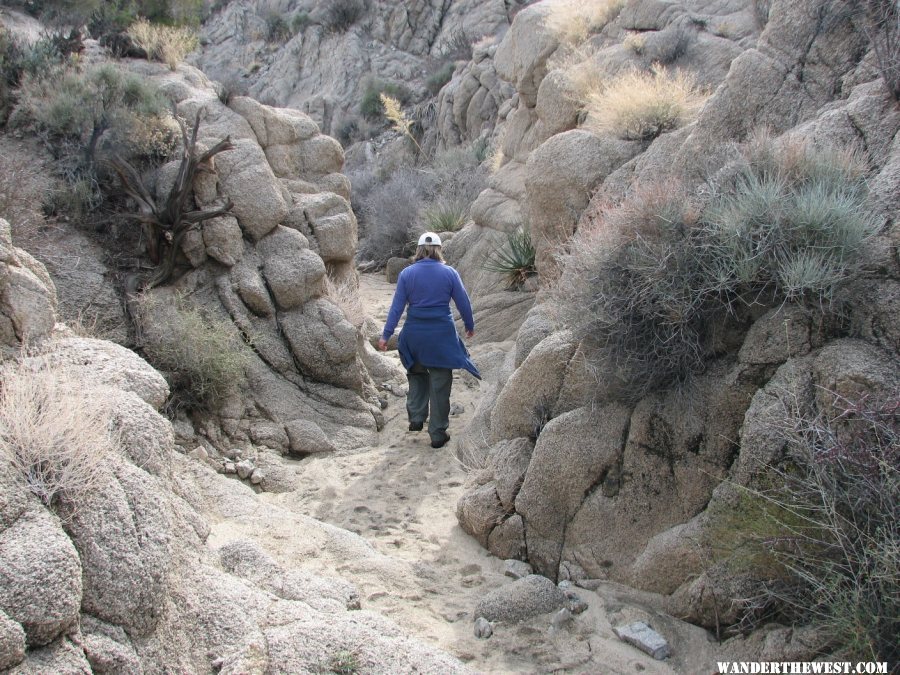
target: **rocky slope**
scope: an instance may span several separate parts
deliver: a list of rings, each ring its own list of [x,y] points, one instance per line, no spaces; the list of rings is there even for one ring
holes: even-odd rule
[[[468,55],[453,54],[459,48],[503,31],[524,2],[503,0],[417,0],[405,3],[377,1],[368,3],[360,18],[344,30],[332,29],[327,15],[333,10],[329,4],[304,0],[229,2],[204,24],[205,44],[196,63],[213,79],[239,83],[250,95],[273,104],[298,108],[312,116],[326,134],[337,135],[340,126],[353,119],[360,121],[359,107],[367,87],[377,80],[407,87],[414,102],[429,98],[425,80],[453,58],[468,60]],[[486,70],[466,64],[465,69],[471,76],[456,98],[454,121],[447,120],[448,127],[470,136],[479,122],[492,123],[500,99],[486,100],[497,79]],[[298,14],[306,17],[302,24],[277,41],[267,40],[269,17],[275,15],[290,24]]]
[[[900,112],[879,77],[864,28],[851,16],[833,13],[828,2],[772,2],[761,34],[748,2],[669,2],[630,0],[608,27],[591,39],[591,66],[608,78],[645,58],[622,42],[626,34],[638,32],[646,45],[662,44],[689,25],[690,37],[670,58],[670,65],[691,71],[715,90],[694,123],[647,142],[600,137],[581,128],[577,109],[563,94],[571,68],[554,69],[554,55],[567,50],[545,21],[551,3],[539,3],[520,12],[494,54],[494,68],[518,90],[504,120],[503,165],[472,208],[473,222],[452,240],[448,250],[461,269],[477,277],[479,260],[509,230],[524,225],[536,243],[538,271],[547,282],[558,276],[555,248],[569,239],[589,209],[620,201],[636,184],[660,183],[694,165],[708,177],[736,155],[735,145],[758,127],[815,145],[859,145],[868,152],[870,207],[878,216],[882,234],[870,243],[868,277],[855,291],[849,332],[819,339],[811,315],[786,306],[759,317],[734,350],[717,359],[684,391],[657,391],[634,405],[622,405],[584,366],[582,346],[555,318],[552,305],[539,301],[521,327],[492,401],[483,402],[464,449],[487,467],[457,509],[461,524],[496,555],[522,557],[552,578],[609,578],[670,595],[670,611],[708,626],[733,620],[739,588],[720,575],[696,542],[708,540],[709,513],[735,503],[730,483],[747,484],[750,469],[776,454],[771,413],[793,391],[815,412],[827,409],[823,391],[876,396],[898,391],[898,334],[896,306],[899,272],[896,248]],[[535,411],[543,411],[546,424],[534,442]]]

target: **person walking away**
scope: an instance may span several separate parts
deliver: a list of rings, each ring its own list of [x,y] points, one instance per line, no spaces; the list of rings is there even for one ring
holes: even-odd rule
[[[386,324],[378,344],[383,352],[408,304],[407,316],[399,337],[398,349],[408,380],[407,410],[410,431],[421,431],[427,416],[432,448],[441,448],[451,439],[448,430],[453,369],[465,369],[480,379],[480,374],[458,334],[451,314],[450,303],[451,298],[463,320],[467,338],[474,337],[474,321],[470,300],[458,272],[443,261],[440,236],[432,232],[425,232],[418,240],[414,263],[400,273]]]

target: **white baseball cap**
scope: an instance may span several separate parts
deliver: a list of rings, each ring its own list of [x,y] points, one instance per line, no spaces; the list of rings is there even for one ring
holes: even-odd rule
[[[418,241],[418,246],[429,245],[441,246],[441,240],[437,233],[431,232],[424,232],[420,237]]]

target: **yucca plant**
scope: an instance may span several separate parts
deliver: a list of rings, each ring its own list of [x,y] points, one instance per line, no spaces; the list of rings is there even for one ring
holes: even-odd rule
[[[526,229],[520,228],[507,235],[507,241],[505,245],[491,252],[487,257],[483,265],[483,269],[500,274],[506,279],[507,287],[512,290],[520,289],[529,278],[537,274],[535,263],[536,252],[529,233]]]

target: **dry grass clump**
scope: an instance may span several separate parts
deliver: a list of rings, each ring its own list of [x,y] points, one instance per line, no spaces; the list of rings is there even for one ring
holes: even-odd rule
[[[356,328],[361,328],[365,321],[367,314],[360,297],[358,280],[354,277],[348,278],[342,281],[337,281],[326,275],[324,283],[324,297],[337,306],[342,312],[347,320]]]
[[[649,73],[637,71],[627,72],[587,96],[585,128],[599,134],[610,134],[626,140],[650,140],[664,133],[681,127],[694,120],[709,94],[698,87],[692,74],[679,71],[670,72],[656,65]]]
[[[102,467],[118,448],[118,441],[111,427],[111,408],[94,392],[86,392],[83,384],[61,369],[40,368],[17,361],[5,366],[0,389],[0,457],[11,466],[17,477],[47,506],[53,506],[61,496],[76,507],[82,497],[97,487]]]
[[[567,0],[550,4],[550,12],[545,20],[545,25],[556,35],[560,42],[571,45],[576,45],[586,40],[589,35],[600,30],[617,17],[625,3],[625,0],[595,0],[591,2],[584,2],[580,0]]]
[[[165,63],[174,71],[183,60],[185,56],[198,47],[199,40],[195,31],[187,26],[177,27],[153,24],[142,18],[134,22],[127,30],[128,35],[137,46],[145,51],[148,59],[154,59]]]

